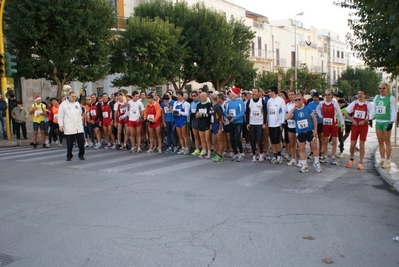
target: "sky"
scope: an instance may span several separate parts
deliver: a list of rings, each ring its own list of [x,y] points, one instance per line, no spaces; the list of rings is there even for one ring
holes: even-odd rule
[[[348,15],[351,11],[351,10],[338,7],[333,4],[333,0],[278,0],[274,1],[268,0],[235,0],[235,4],[245,8],[250,11],[268,17],[269,21],[284,19],[294,19],[296,14],[303,12],[303,16],[297,16],[297,20],[302,22],[304,27],[307,28],[313,27],[322,29],[323,27],[339,33],[341,41],[345,41],[345,35],[350,30],[347,24]]]

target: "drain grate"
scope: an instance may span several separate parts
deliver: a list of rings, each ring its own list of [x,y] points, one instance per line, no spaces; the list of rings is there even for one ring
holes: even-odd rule
[[[8,255],[0,253],[0,267],[6,266],[7,265],[11,263],[20,259],[20,258],[15,257]]]

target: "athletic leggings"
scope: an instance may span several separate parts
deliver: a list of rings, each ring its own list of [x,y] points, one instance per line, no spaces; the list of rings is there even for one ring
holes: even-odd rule
[[[259,145],[259,149],[260,153],[263,153],[263,132],[262,125],[250,125],[250,130],[249,132],[250,136],[250,140],[252,152],[253,156],[256,152],[256,143],[257,141]]]
[[[240,124],[230,124],[230,140],[231,146],[235,154],[239,153],[238,152],[239,149],[240,153],[243,153],[243,151],[241,139],[241,134],[243,125],[242,123]],[[238,151],[237,149],[238,146]]]

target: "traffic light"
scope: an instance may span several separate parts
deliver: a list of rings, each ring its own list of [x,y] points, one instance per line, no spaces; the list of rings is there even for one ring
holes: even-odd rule
[[[0,54],[0,77],[4,77],[5,73],[5,61],[4,54]]]
[[[14,55],[7,53],[5,53],[5,59],[6,77],[10,77],[14,74],[17,73],[17,69],[13,68],[17,66],[16,59],[17,57]]]

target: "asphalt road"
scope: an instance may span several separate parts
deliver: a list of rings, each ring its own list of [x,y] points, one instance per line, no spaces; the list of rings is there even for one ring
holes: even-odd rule
[[[334,266],[399,266],[399,242],[393,242],[392,237],[399,235],[399,197],[383,184],[371,166],[370,151],[364,171],[345,168],[347,156],[336,166],[323,164],[323,173],[315,173],[313,166],[307,174],[298,173],[299,168],[267,163],[252,163],[248,157],[241,164],[228,160],[218,163],[187,156],[148,154],[132,154],[121,151],[87,149],[86,161],[79,161],[76,151],[72,162],[65,162],[65,148],[41,149],[34,150],[29,147],[0,148],[0,266],[14,267],[19,266],[55,267],[88,266],[227,266],[324,266],[330,264]]]

